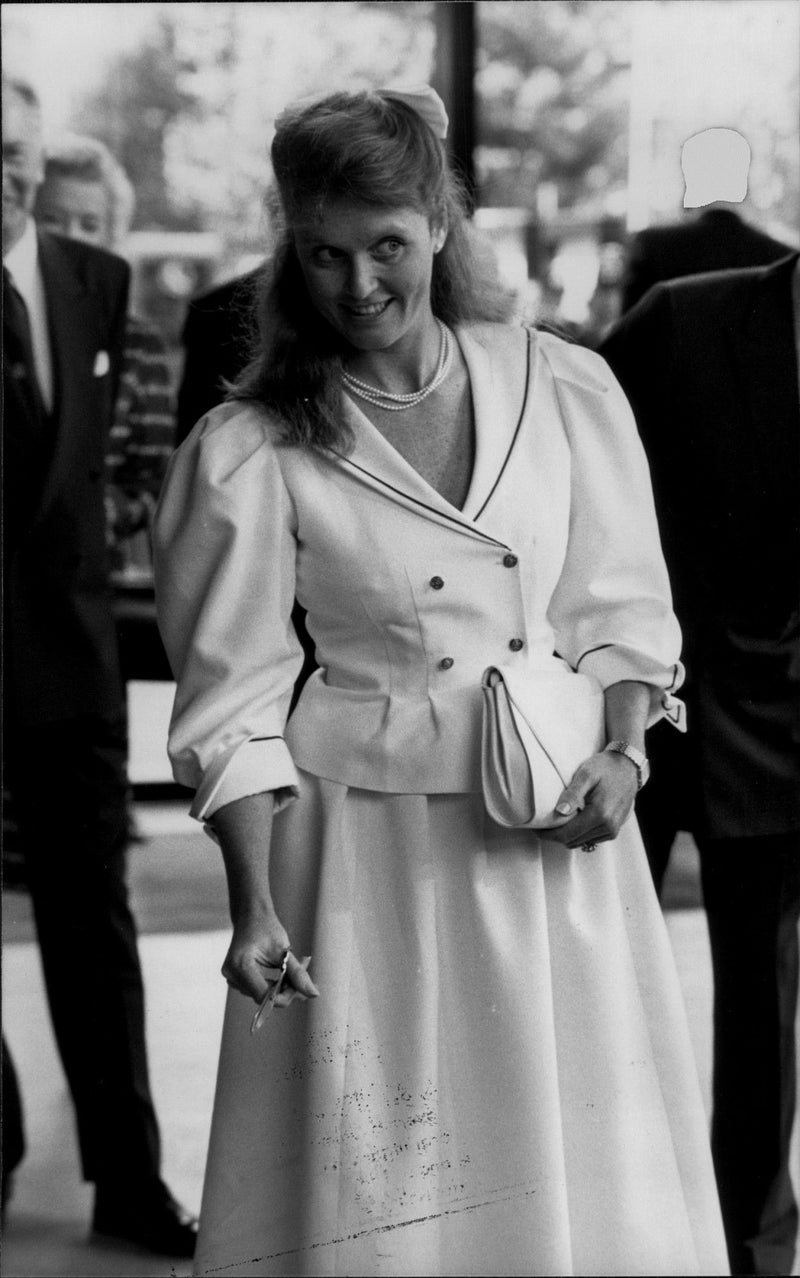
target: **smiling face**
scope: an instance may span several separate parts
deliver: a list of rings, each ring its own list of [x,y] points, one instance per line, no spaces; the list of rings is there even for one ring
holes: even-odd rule
[[[41,118],[39,110],[23,98],[14,87],[4,85],[2,94],[3,188],[3,250],[6,254],[21,238],[33,206],[37,189],[43,177],[43,155]]]
[[[39,191],[36,203],[36,218],[38,225],[47,230],[90,244],[109,247],[111,242],[111,233],[108,196],[101,182],[70,176],[56,174],[47,176]]]
[[[337,201],[325,206],[321,213],[297,218],[293,225],[294,244],[311,301],[319,313],[355,350],[376,351],[403,347],[427,335],[434,322],[430,301],[433,258],[444,242],[447,233],[443,227],[432,227],[425,215],[412,208],[376,208],[365,204]]]

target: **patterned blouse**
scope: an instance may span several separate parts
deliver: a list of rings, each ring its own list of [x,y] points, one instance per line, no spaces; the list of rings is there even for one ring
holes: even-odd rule
[[[116,576],[151,578],[149,531],[151,518],[174,442],[175,424],[173,377],[166,346],[158,331],[148,322],[129,315],[119,388],[110,435],[107,462],[107,499],[108,533],[112,570]]]

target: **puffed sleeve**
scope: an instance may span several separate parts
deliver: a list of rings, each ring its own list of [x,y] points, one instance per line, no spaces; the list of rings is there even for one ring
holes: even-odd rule
[[[650,725],[664,716],[684,730],[684,706],[673,695],[683,682],[684,672],[680,660],[681,632],[672,607],[670,586],[659,537],[648,465],[629,404],[607,364],[594,352],[550,339],[545,348],[554,376],[571,458],[570,521],[566,558],[548,611],[559,653],[575,668],[597,678],[603,688],[628,679],[652,686]]]
[[[282,803],[297,792],[297,774],[283,737],[293,686],[302,666],[302,650],[290,621],[295,589],[296,530],[293,504],[286,488],[267,420],[252,406],[225,405],[207,414],[172,458],[154,521],[154,562],[158,623],[177,684],[168,748],[176,781],[197,791],[190,813],[203,821],[224,804],[253,793],[280,790]]]

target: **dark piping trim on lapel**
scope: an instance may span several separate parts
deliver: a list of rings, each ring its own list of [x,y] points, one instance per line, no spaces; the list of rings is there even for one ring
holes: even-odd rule
[[[526,377],[522,405],[516,427],[503,462],[490,491],[474,518],[476,520],[481,517],[493,496],[503,476],[521,428],[527,405],[531,373],[532,352],[531,329],[527,329],[528,337],[528,342],[526,368]]]
[[[574,669],[577,671],[581,663],[585,658],[593,653],[610,648],[614,646],[612,643],[605,643],[601,644],[598,644],[582,653],[575,664]]]
[[[424,502],[356,463],[350,458],[332,449],[331,452],[342,461],[398,495],[406,501],[410,502],[427,510],[440,519],[447,520],[459,528],[481,539],[503,547],[507,549],[506,543],[502,542],[479,529],[462,519],[449,515],[445,512]]]

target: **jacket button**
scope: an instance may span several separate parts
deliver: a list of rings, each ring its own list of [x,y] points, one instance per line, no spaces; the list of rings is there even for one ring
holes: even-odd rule
[[[519,638],[512,638],[509,642],[509,647],[511,651],[516,652],[520,651],[524,645],[523,640]]]
[[[443,670],[449,670],[454,664],[454,659],[451,657],[443,657],[439,662],[439,668]]]
[[[503,566],[510,568],[515,567],[518,563],[518,557],[512,553],[507,553],[503,559]]]
[[[442,589],[444,585],[443,579],[439,576],[433,576],[430,580],[429,584],[433,589],[438,590]]]

